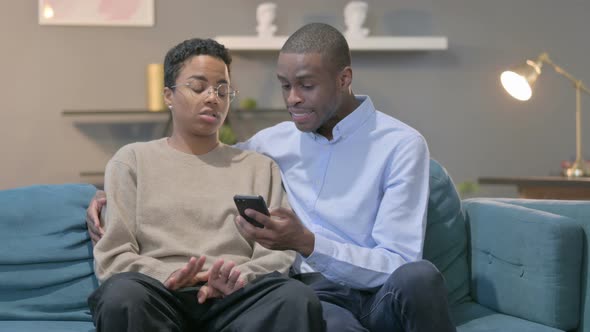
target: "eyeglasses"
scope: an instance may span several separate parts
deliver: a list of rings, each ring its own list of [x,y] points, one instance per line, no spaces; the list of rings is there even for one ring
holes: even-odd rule
[[[210,86],[206,83],[201,81],[196,80],[182,84],[178,84],[170,87],[172,89],[176,88],[180,86],[186,86],[190,88],[191,92],[195,95],[200,95],[207,90],[207,96],[211,96],[212,90],[220,100],[226,102],[232,102],[235,97],[240,91],[234,89],[226,83],[221,83],[216,87]]]

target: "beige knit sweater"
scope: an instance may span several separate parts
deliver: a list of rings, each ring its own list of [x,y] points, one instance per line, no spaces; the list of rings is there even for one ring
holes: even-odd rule
[[[247,281],[275,270],[285,273],[293,262],[295,253],[288,251],[271,251],[242,237],[234,223],[237,212],[233,200],[235,194],[262,195],[271,209],[281,206],[288,207],[286,196],[282,188],[279,167],[268,157],[249,151],[243,151],[221,144],[209,153],[199,156],[184,153],[170,147],[166,138],[149,142],[132,144],[122,147],[109,162],[106,168],[105,187],[108,202],[105,214],[105,235],[94,248],[96,274],[101,282],[114,274],[129,271],[139,272],[163,282],[176,270],[184,266],[191,256],[206,256],[205,270],[219,257],[234,261]]]

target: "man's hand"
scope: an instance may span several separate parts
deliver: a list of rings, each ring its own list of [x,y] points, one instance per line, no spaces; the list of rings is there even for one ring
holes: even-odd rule
[[[220,298],[226,296],[243,287],[245,284],[244,280],[239,278],[241,273],[235,266],[235,263],[231,261],[224,263],[223,259],[218,259],[208,272],[208,280],[207,284],[201,287],[197,295],[198,302],[202,304],[209,298]]]
[[[86,222],[91,240],[94,246],[104,234],[104,230],[101,225],[100,216],[101,210],[106,204],[106,194],[104,191],[98,190],[88,206],[86,213]]]
[[[194,257],[191,257],[188,263],[182,268],[177,270],[170,275],[164,283],[165,287],[171,290],[176,290],[181,288],[193,286],[200,282],[204,282],[209,278],[209,273],[201,271],[204,265],[206,258],[205,256],[200,256],[198,260]]]
[[[263,247],[274,250],[294,250],[306,257],[313,253],[315,242],[315,237],[313,233],[306,228],[292,210],[283,208],[279,208],[270,211],[270,217],[251,209],[246,209],[245,213],[259,222],[264,225],[264,229],[255,227],[249,223],[242,217],[238,215],[235,220],[236,225],[243,235],[261,244]]]

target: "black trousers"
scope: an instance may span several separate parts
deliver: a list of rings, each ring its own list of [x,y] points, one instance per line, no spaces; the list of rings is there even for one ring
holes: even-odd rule
[[[328,332],[455,332],[456,328],[451,320],[447,298],[447,291],[443,275],[429,262],[424,260],[405,264],[392,273],[384,285],[376,289],[363,291],[350,288],[328,280],[318,273],[301,274],[292,276],[313,288],[321,302]]]
[[[322,317],[322,307],[317,297],[309,287],[298,281],[284,277],[277,272],[258,278],[241,289],[221,299],[209,299],[203,304],[197,303],[198,286],[170,292],[161,282],[142,274],[133,272],[127,272],[112,276],[90,295],[88,302],[98,332],[103,331],[113,332],[126,331],[238,331],[242,332],[253,331],[325,331],[325,323]]]

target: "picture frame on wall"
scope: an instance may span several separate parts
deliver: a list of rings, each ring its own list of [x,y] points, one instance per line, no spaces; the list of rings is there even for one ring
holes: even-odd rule
[[[38,0],[38,24],[43,25],[88,26],[125,26],[148,27],[154,25],[154,0]]]

